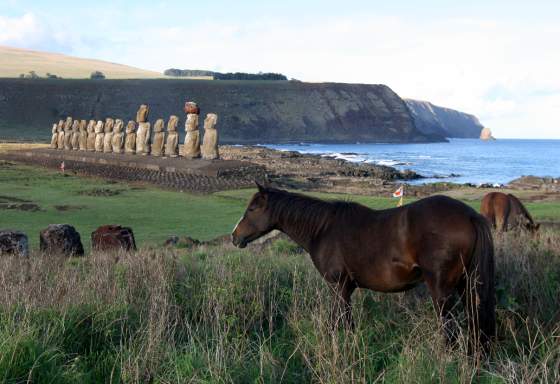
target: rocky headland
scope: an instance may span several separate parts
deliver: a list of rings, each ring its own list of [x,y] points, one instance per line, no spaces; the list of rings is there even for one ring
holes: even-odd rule
[[[426,101],[422,101],[409,99],[405,99],[407,105],[411,112],[416,124],[416,128],[426,134],[435,134],[450,138],[479,138],[484,127],[482,125],[476,116],[448,108],[438,106]]]

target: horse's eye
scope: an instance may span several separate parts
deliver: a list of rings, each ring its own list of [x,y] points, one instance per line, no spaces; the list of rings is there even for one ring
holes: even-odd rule
[[[250,212],[254,211],[256,208],[254,207],[249,207],[247,210]]]

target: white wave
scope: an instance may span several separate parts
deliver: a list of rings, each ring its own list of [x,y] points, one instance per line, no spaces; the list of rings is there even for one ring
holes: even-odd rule
[[[414,164],[411,162],[397,160],[389,159],[376,159],[374,160],[369,160],[366,162],[379,165],[386,166],[394,167],[395,166],[409,166]]]
[[[363,162],[367,160],[364,156],[356,154],[340,153],[335,152],[333,153],[325,153],[320,155],[323,157],[332,157],[332,158],[344,160],[352,162]]]

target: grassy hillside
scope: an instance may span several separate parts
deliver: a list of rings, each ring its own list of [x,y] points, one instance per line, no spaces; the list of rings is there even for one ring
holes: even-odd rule
[[[49,73],[66,78],[89,78],[92,71],[102,71],[108,79],[133,79],[156,78],[164,77],[161,73],[146,70],[124,65],[99,60],[79,58],[56,53],[44,52],[21,49],[4,46],[0,46],[0,78],[15,78],[22,74],[26,74],[30,71],[35,71],[39,76],[44,77]]]

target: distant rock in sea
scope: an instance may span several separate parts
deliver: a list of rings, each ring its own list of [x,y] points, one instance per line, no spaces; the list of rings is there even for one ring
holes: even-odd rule
[[[416,128],[425,134],[434,134],[441,135],[448,138],[478,138],[483,128],[483,127],[476,116],[448,108],[438,106],[426,101],[422,101],[409,99],[404,99],[407,105],[415,122]]]
[[[480,139],[483,140],[495,140],[495,139],[492,135],[491,129],[486,127],[484,128],[483,128],[480,134]]]

